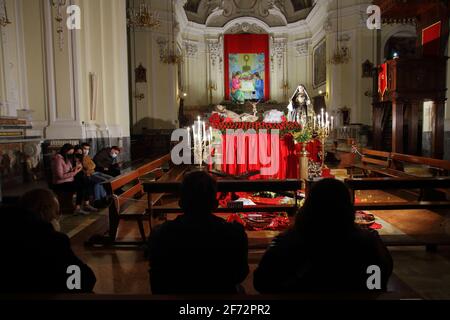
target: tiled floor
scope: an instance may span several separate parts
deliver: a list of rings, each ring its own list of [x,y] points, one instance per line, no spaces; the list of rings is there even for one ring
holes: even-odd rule
[[[87,263],[92,267],[97,276],[97,283],[95,289],[97,293],[144,294],[150,293],[148,277],[148,265],[142,249],[88,248],[84,247],[83,242],[90,236],[89,229],[98,224],[106,231],[106,212],[97,215],[85,217],[66,217],[63,222],[63,229],[71,235],[74,251]],[[440,247],[437,253],[426,252],[423,247],[389,247],[394,260],[394,270],[395,278],[403,282],[422,297],[428,299],[450,299],[450,247]],[[425,210],[404,210],[400,212],[374,212],[383,227],[380,231],[381,234],[422,234],[428,232],[448,233],[448,217]],[[268,232],[248,232],[251,247],[255,243],[259,247],[269,242],[276,232],[266,231]],[[138,238],[136,223],[130,222],[124,222],[119,229],[119,238]],[[381,201],[389,197],[391,201],[405,201],[398,197],[377,192],[370,192],[369,194],[359,193],[360,201],[366,201],[370,196],[370,201]],[[255,269],[264,250],[255,248],[249,251],[249,261],[251,271]],[[251,272],[243,284],[248,294],[257,294],[252,285],[252,272]],[[391,283],[392,290],[397,290],[396,280]]]

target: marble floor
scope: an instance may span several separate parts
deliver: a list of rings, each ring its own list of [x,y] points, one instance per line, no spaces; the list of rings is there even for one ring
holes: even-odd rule
[[[105,211],[95,215],[86,217],[65,217],[62,224],[63,230],[71,236],[74,251],[87,263],[91,266],[97,276],[97,282],[95,292],[101,294],[145,294],[150,293],[148,274],[148,263],[144,255],[144,249],[128,248],[86,248],[83,243],[95,232],[105,231],[107,227],[107,215]],[[450,247],[441,246],[436,253],[426,251],[424,247],[388,247],[394,259],[394,275],[390,283],[390,290],[395,291],[413,290],[419,297],[426,299],[450,299]],[[431,233],[449,234],[448,225],[448,213],[437,213],[426,210],[403,210],[401,211],[381,211],[373,212],[377,218],[377,222],[383,225],[383,229],[379,230],[380,234],[400,234],[413,235]],[[249,261],[251,272],[243,284],[247,294],[257,294],[252,285],[253,273],[264,251],[264,248],[277,233],[272,231],[248,232],[250,248],[249,253]],[[381,192],[359,193],[360,201],[381,201],[389,197],[389,201],[406,201],[400,197]],[[118,237],[122,239],[138,239],[138,234],[136,224],[132,222],[123,222],[119,228]]]

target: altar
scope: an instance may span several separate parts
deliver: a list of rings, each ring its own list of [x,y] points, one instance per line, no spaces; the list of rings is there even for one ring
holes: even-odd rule
[[[299,179],[299,158],[302,145],[296,142],[292,133],[299,129],[300,125],[296,122],[284,121],[280,123],[252,122],[220,122],[217,117],[212,117],[209,124],[214,130],[214,139],[212,153],[217,161],[210,164],[210,168],[220,171],[226,174],[239,176],[254,173],[249,179]],[[320,141],[314,139],[306,144],[306,151],[308,152],[310,161],[318,162],[321,146]]]

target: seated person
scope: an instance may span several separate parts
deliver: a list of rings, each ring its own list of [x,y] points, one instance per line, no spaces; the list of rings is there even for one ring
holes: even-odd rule
[[[65,144],[61,149],[52,159],[51,167],[52,171],[52,187],[54,191],[67,192],[72,192],[76,193],[76,201],[75,214],[88,214],[91,212],[95,212],[98,210],[89,205],[89,186],[87,186],[83,179],[74,179],[82,170],[82,165],[74,160],[74,147],[70,144]],[[78,163],[74,167],[73,163]]]
[[[56,198],[50,190],[41,189],[30,191],[21,198],[21,207],[5,207],[1,209],[4,218],[3,222],[6,227],[0,234],[0,242],[7,244],[2,250],[3,261],[0,265],[0,293],[15,293],[87,293],[92,292],[96,282],[96,278],[91,268],[80,260],[71,249],[70,239],[64,234],[58,231],[58,218],[59,206]],[[79,283],[69,278],[74,272],[68,272],[68,266],[78,266],[80,274]]]
[[[36,217],[41,220],[51,224],[56,232],[61,232],[60,221],[60,216],[59,203],[57,198],[51,190],[43,189],[35,189],[24,194],[20,199],[20,203],[22,208]]]
[[[120,175],[120,166],[117,162],[117,158],[121,151],[120,147],[114,146],[112,147],[104,148],[95,155],[93,160],[96,166],[95,171],[103,173],[109,175],[113,177]]]
[[[93,193],[93,198],[96,203],[100,203],[101,202],[106,203],[108,198],[107,193],[103,185],[103,183],[113,178],[112,176],[95,171],[96,165],[92,158],[89,155],[91,146],[87,143],[83,143],[80,147],[80,160],[83,167],[83,172],[88,184],[92,185]]]
[[[345,184],[337,180],[331,179],[324,179],[314,184],[303,206],[297,215],[294,227],[274,239],[254,273],[254,287],[261,293],[287,293],[323,291],[368,291],[367,282],[372,273],[367,274],[367,268],[372,265],[378,266],[381,271],[381,289],[386,291],[388,280],[393,270],[393,262],[389,252],[382,242],[376,231],[357,227],[355,223],[355,212],[349,191]]]
[[[248,264],[248,242],[246,234],[242,225],[235,223],[229,223],[211,213],[219,206],[216,198],[217,188],[215,180],[208,174],[202,171],[197,171],[188,174],[184,179],[182,184],[180,204],[184,214],[155,228],[151,233],[149,241],[150,277],[151,289],[154,294],[192,294],[221,293],[236,293],[238,286],[246,277],[249,271]]]

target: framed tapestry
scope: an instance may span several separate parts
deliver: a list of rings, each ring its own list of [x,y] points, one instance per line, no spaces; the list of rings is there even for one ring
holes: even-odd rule
[[[327,69],[326,52],[326,41],[324,38],[318,45],[314,47],[313,52],[313,87],[316,88],[325,84],[326,84],[326,73]]]
[[[269,48],[269,38],[267,34],[226,34],[224,38],[224,51],[225,99],[230,100],[236,103],[242,103],[248,100],[266,101],[270,99]]]

